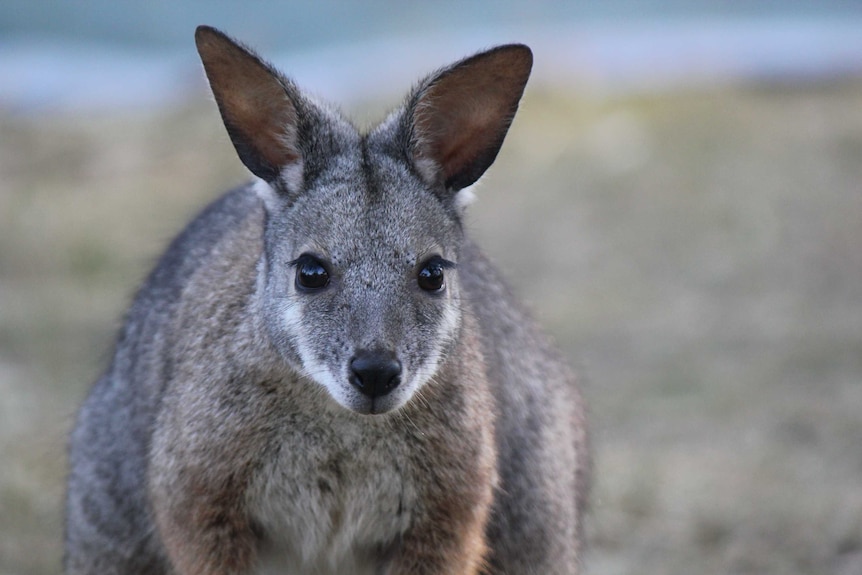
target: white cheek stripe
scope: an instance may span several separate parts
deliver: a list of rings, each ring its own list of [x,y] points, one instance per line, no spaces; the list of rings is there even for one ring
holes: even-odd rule
[[[416,370],[410,383],[410,387],[411,391],[419,388],[429,381],[436,373],[443,359],[443,351],[450,343],[460,325],[460,312],[450,299],[445,308],[442,319],[438,328],[435,341],[436,343],[430,352],[426,361],[423,366]]]
[[[302,321],[299,303],[285,303],[282,309],[283,324],[286,332],[295,345],[302,364],[303,375],[325,386],[333,395],[337,395],[338,386],[336,380],[324,364],[317,361],[314,354],[308,345],[302,332]]]

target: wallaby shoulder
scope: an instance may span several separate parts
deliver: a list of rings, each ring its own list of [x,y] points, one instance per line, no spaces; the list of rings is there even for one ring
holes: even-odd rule
[[[173,375],[172,371],[183,356],[198,362],[196,349],[215,344],[228,329],[249,318],[247,307],[255,289],[256,268],[262,249],[263,207],[249,185],[230,191],[211,203],[187,225],[170,244],[135,296],[117,341],[114,358],[104,378],[115,389],[126,389],[137,398],[132,407],[155,408]],[[98,385],[93,394],[100,394]]]
[[[575,564],[580,554],[580,524],[568,526],[569,532],[561,533],[553,517],[576,516],[586,503],[590,469],[583,402],[574,375],[562,359],[555,345],[538,327],[531,315],[489,259],[473,242],[467,240],[462,275],[466,304],[477,317],[486,371],[500,416],[496,423],[500,483],[488,532],[493,552],[491,563],[495,567],[507,566],[515,572],[529,572],[547,557],[570,557],[568,565]],[[569,443],[561,443],[559,438],[570,438]],[[533,472],[537,469],[545,470],[542,475]]]
[[[191,300],[188,291],[194,277],[216,262],[229,263],[240,274],[241,262],[225,254],[227,245],[237,247],[237,238],[242,238],[246,248],[238,250],[247,260],[245,267],[253,266],[261,249],[254,238],[262,233],[262,209],[260,201],[247,186],[229,192],[208,206],[172,242],[135,295],[116,342],[113,359],[104,374],[97,380],[80,410],[70,440],[70,468],[67,515],[75,524],[75,529],[66,528],[67,572],[95,569],[91,563],[78,564],[90,555],[101,558],[96,570],[101,573],[159,573],[163,568],[164,552],[152,529],[153,513],[148,494],[146,471],[150,465],[149,448],[166,387],[173,376],[177,346],[184,345],[177,321],[178,311]],[[86,498],[86,493],[101,493],[100,497]]]

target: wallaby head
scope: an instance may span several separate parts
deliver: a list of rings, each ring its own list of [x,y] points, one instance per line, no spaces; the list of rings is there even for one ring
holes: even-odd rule
[[[434,376],[461,336],[462,316],[458,265],[462,241],[462,211],[473,185],[494,161],[517,108],[532,66],[532,52],[524,45],[506,45],[475,55],[429,76],[415,87],[403,106],[369,132],[361,133],[336,111],[305,96],[295,85],[250,51],[211,27],[198,27],[196,43],[224,123],[241,161],[260,180],[256,185],[266,207],[265,260],[259,272],[260,314],[280,353],[310,385],[321,385],[340,405],[360,413],[384,413],[401,407]]]

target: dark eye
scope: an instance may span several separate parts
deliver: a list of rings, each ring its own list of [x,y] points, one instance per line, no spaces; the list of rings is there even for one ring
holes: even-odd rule
[[[444,269],[446,267],[443,261],[435,258],[424,265],[420,270],[418,274],[417,281],[420,288],[425,291],[432,292],[442,291],[445,282]]]
[[[312,256],[304,255],[293,263],[296,267],[296,283],[297,287],[303,290],[317,290],[326,287],[329,282],[329,275],[322,263]]]

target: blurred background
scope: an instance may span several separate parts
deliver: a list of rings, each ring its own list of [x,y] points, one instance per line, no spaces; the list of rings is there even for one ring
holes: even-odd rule
[[[519,41],[533,46],[535,73],[502,153],[480,186],[469,225],[578,369],[590,405],[596,477],[588,520],[587,574],[862,574],[862,1],[554,1],[436,2],[154,1],[143,3],[106,0],[60,2],[12,0],[0,3],[0,575],[40,575],[60,571],[65,442],[77,406],[110,355],[112,338],[134,289],[170,238],[209,200],[248,177],[235,155],[206,88],[192,41],[196,24],[213,24],[252,45],[306,89],[338,103],[363,127],[381,119],[420,75],[495,43]]]

